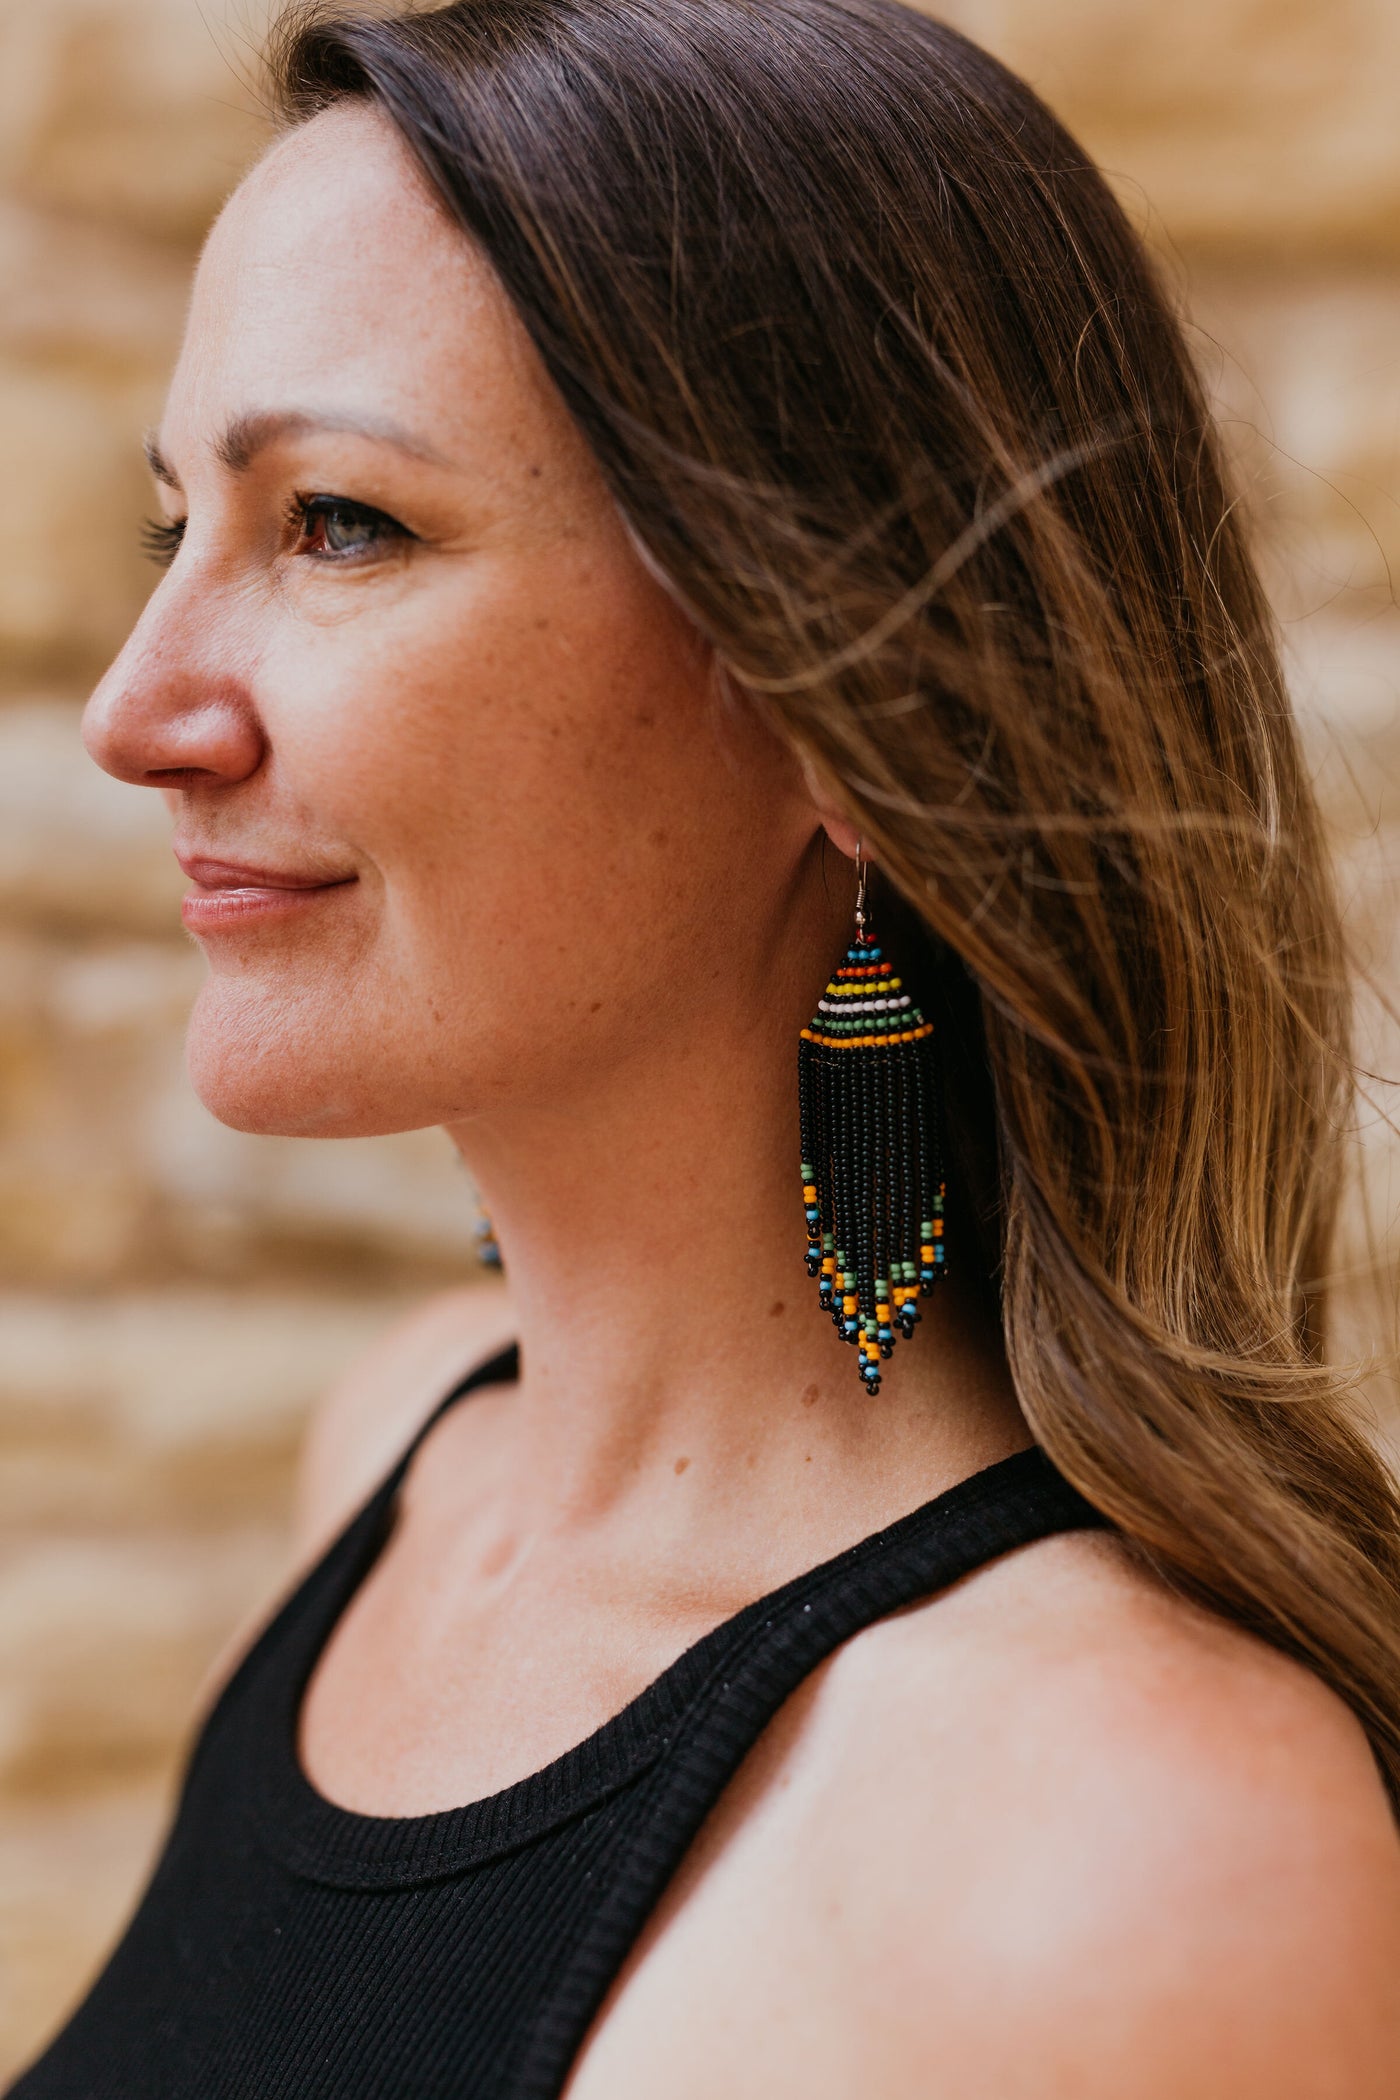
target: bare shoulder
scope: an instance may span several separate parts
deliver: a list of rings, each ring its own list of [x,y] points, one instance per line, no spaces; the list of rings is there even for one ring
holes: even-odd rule
[[[1164,1590],[1108,1536],[1082,1533],[1035,1544],[856,1636],[805,1683],[764,1734],[701,1833],[623,1975],[583,2058],[569,2100],[666,2090],[683,2100],[800,2090],[810,2100],[870,2092],[895,2100],[1391,2100],[1400,2081],[1400,1843],[1364,1737],[1344,1706],[1305,1670]],[[704,2034],[693,2064],[677,2075],[675,2033]]]
[[[293,1554],[303,1561],[331,1537],[386,1472],[424,1418],[458,1377],[503,1346],[514,1335],[514,1315],[507,1287],[502,1279],[493,1278],[432,1295],[395,1322],[323,1395],[308,1424],[297,1478]]]
[[[872,1898],[855,1958],[882,1999],[902,1968],[908,1989],[893,1999],[914,2007],[942,1986],[928,1971],[930,1905],[955,1909],[956,1935],[933,1934],[942,1971],[960,1979],[938,2042],[942,2064],[955,2037],[966,2050],[965,2079],[950,2091],[1132,2096],[1347,2096],[1378,2100],[1400,2088],[1400,1840],[1365,1735],[1345,1705],[1305,1668],[1171,1593],[1109,1537],[1083,1533],[1041,1543],[859,1637],[833,1660],[794,1747],[812,1813],[809,1856],[835,1889],[860,1857]],[[914,2021],[903,2051],[909,2090],[927,2090],[929,2036]],[[1023,2085],[1017,2064],[1062,2065],[1061,2082]],[[986,2071],[997,2032],[1016,2038],[1006,2062]],[[900,2064],[887,2064],[881,2090],[901,2093]]]

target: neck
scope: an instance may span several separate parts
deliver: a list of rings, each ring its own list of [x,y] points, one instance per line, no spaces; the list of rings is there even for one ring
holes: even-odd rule
[[[768,973],[763,998],[739,996],[631,1060],[576,1081],[567,1097],[450,1126],[496,1229],[508,1275],[522,1355],[518,1407],[529,1493],[549,1505],[552,1524],[571,1514],[589,1522],[620,1500],[689,1470],[720,1485],[726,1508],[780,1507],[779,1525],[795,1512],[792,1483],[815,1484],[838,1535],[870,1529],[1029,1440],[1007,1379],[998,1333],[954,1282],[938,1286],[912,1339],[898,1343],[877,1397],[862,1392],[854,1350],[841,1344],[806,1272],[796,1088],[796,1037],[817,995],[803,970]]]

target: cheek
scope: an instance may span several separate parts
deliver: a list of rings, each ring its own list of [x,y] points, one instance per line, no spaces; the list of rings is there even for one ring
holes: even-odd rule
[[[678,687],[704,678],[699,652],[676,621],[651,621],[643,631],[605,572],[480,563],[464,584],[449,575],[441,586],[406,597],[387,618],[294,637],[295,647],[267,673],[277,697],[269,728],[283,784],[312,812],[318,827],[343,838],[397,887],[434,879],[484,844],[545,843],[562,827],[593,826],[619,802],[618,767],[640,768],[654,787],[664,778],[668,760],[654,732],[668,715],[674,734],[690,712]]]
[[[352,910],[327,922],[320,942],[269,950],[240,973],[218,958],[191,1048],[197,1082],[214,1111],[247,1127],[352,1134],[453,1120],[504,1099],[556,1088],[653,1046],[658,1031],[697,1024],[695,1010],[723,979],[734,927],[724,908],[786,872],[802,846],[802,826],[776,747],[720,715],[704,650],[649,578],[582,561],[475,570],[469,587],[416,593],[371,635],[367,620],[298,637],[297,653],[267,678],[296,701],[269,724],[279,793],[311,835],[345,845],[361,872]]]
[[[447,596],[437,619],[419,618],[402,647],[359,669],[361,735],[337,751],[325,778],[336,806],[325,811],[369,858],[382,882],[386,934],[452,988],[471,982],[464,953],[496,952],[506,938],[545,962],[554,996],[567,1006],[604,956],[616,986],[628,958],[691,939],[708,916],[705,889],[748,802],[766,792],[736,731],[721,738],[707,659],[691,631],[647,580],[642,590],[586,565],[541,587],[536,576],[496,578],[463,603]],[[630,938],[645,921],[648,939]]]

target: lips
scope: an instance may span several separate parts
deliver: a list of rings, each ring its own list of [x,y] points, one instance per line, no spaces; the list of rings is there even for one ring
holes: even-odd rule
[[[328,875],[305,869],[278,869],[227,861],[177,848],[175,857],[193,885],[181,904],[181,918],[188,931],[199,936],[250,929],[251,925],[295,917],[322,904],[357,883],[355,875]]]
[[[238,889],[297,891],[339,886],[355,877],[341,877],[273,869],[229,862],[177,850],[175,857],[188,878],[205,891],[223,891]]]

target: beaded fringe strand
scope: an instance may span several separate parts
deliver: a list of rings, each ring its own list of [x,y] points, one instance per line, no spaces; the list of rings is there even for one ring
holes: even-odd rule
[[[859,1374],[869,1394],[879,1391],[881,1360],[890,1357],[898,1337],[909,1338],[920,1318],[917,1302],[945,1272],[941,1099],[932,1029],[862,922],[853,943],[828,984],[815,1016],[799,1041],[799,1094],[808,1273],[819,1280],[819,1297],[842,1338],[859,1349]]]

